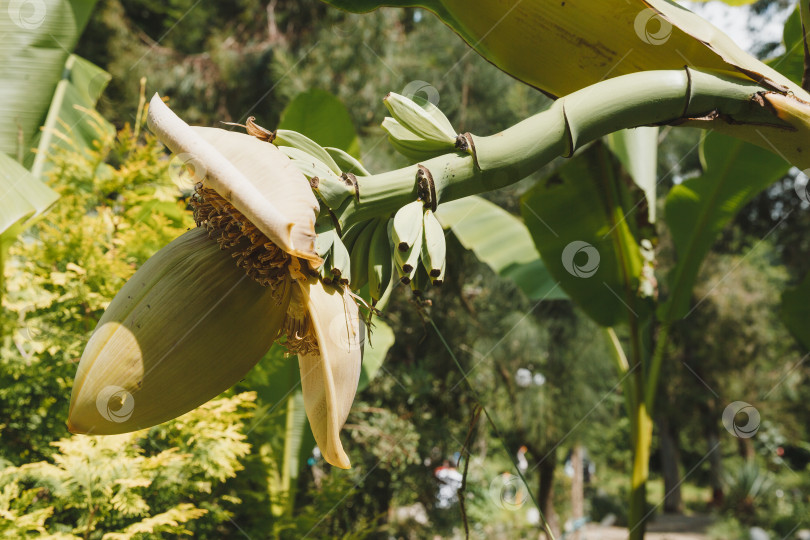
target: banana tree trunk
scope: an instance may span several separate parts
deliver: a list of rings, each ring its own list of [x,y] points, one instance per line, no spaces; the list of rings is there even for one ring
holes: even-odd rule
[[[662,415],[658,421],[658,429],[661,455],[662,471],[665,495],[663,507],[665,513],[676,514],[683,514],[683,501],[680,487],[681,481],[680,463],[681,461],[677,430],[666,416]]]

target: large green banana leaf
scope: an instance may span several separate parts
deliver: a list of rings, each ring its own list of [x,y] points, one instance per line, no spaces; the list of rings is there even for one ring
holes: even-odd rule
[[[0,14],[0,100],[0,152],[16,157],[21,157],[25,166],[30,166],[33,161],[32,147],[50,109],[56,87],[62,77],[70,52],[74,47],[97,0],[40,0],[27,2],[19,0],[4,2]]]
[[[27,220],[38,215],[53,204],[58,199],[58,194],[36,178],[20,164],[4,153],[0,153],[0,241],[4,245],[15,238]]]
[[[360,148],[355,129],[348,111],[345,106],[337,97],[326,91],[318,89],[311,89],[296,96],[284,109],[278,127],[284,129],[297,131],[306,135],[317,143],[324,147],[332,147],[341,149],[354,156],[359,157]]]
[[[797,287],[789,288],[782,294],[780,310],[782,319],[791,333],[806,349],[810,350],[810,273],[804,279]]]
[[[513,280],[530,299],[535,300],[545,299],[550,300],[568,298],[546,268],[536,248],[526,225],[517,217],[496,205],[478,196],[471,196],[441,204],[435,214],[445,229],[450,228],[464,247],[473,251],[478,259],[490,266],[492,270],[502,276]]]
[[[762,95],[763,106],[790,125],[790,129],[733,123],[709,109],[702,115],[689,121],[686,125],[725,132],[771,150],[775,149],[801,169],[810,167],[810,95],[797,84],[744,51],[720,30],[687,9],[669,0],[356,0],[323,0],[330,4],[354,12],[366,12],[385,5],[422,7],[434,13],[485,58],[506,72],[554,97],[560,97],[608,78],[648,70],[693,68],[720,72],[755,81],[771,92]]]
[[[670,229],[676,249],[677,261],[668,277],[668,300],[659,306],[659,318],[665,322],[671,322],[684,316],[688,312],[691,300],[691,292],[701,264],[714,242],[718,234],[739,211],[756,195],[785,174],[791,166],[780,157],[752,144],[717,133],[709,133],[702,139],[700,156],[703,167],[703,174],[673,187],[667,198],[665,210],[667,223]]]
[[[111,77],[108,73],[90,62],[75,55],[70,55],[65,63],[61,79],[57,85],[42,129],[35,139],[37,150],[31,170],[34,176],[38,178],[46,171],[49,154],[57,147],[75,150],[92,147],[93,142],[105,135],[114,135],[114,127],[93,110],[96,104]]]
[[[572,300],[600,325],[611,327],[632,317],[646,318],[647,305],[637,297],[643,263],[636,231],[637,206],[630,195],[619,161],[600,141],[590,146],[550,177],[540,182],[522,197],[521,213],[548,270]]]
[[[617,156],[636,184],[644,193],[648,208],[648,218],[651,224],[656,222],[656,200],[658,145],[659,127],[654,127],[641,127],[619,131],[608,135],[605,139],[609,147]]]
[[[559,97],[607,78],[650,69],[679,69],[686,65],[697,68],[735,72],[776,88],[789,89],[800,95],[807,95],[797,85],[745,52],[717,28],[688,10],[668,0],[411,0],[324,0],[330,4],[353,12],[367,12],[382,6],[421,7],[433,12],[483,56],[508,73],[552,96]]]

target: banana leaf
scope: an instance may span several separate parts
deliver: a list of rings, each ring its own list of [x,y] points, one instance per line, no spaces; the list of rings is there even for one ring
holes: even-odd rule
[[[735,73],[783,91],[790,90],[810,101],[810,97],[796,84],[744,51],[717,28],[685,8],[668,0],[569,0],[561,2],[540,0],[325,0],[328,4],[354,12],[367,12],[383,6],[421,7],[434,13],[480,54],[506,72],[554,97],[562,96],[607,78],[650,69],[678,69],[684,66]]]
[[[781,297],[780,314],[783,321],[789,330],[798,341],[802,344],[805,349],[810,350],[810,274],[809,273],[798,286],[791,288],[785,290]]]
[[[21,165],[4,153],[0,153],[0,237],[4,244],[15,238],[28,220],[41,214],[58,199],[58,194],[34,176]]]
[[[550,273],[568,295],[584,312],[601,326],[612,327],[633,317],[646,318],[649,307],[638,295],[643,264],[636,225],[637,208],[618,160],[600,141],[590,146],[548,178],[540,182],[525,194],[521,201],[521,213],[536,245]]]
[[[441,204],[435,214],[445,229],[451,229],[463,246],[475,253],[477,257],[499,275],[513,280],[524,293],[532,300],[542,300],[567,299],[566,295],[546,268],[526,226],[520,219],[498,206],[478,196],[471,196]]]
[[[712,132],[706,135],[701,144],[700,156],[703,167],[703,174],[673,187],[667,197],[665,209],[666,220],[671,232],[677,255],[677,262],[668,276],[668,299],[659,306],[658,316],[663,322],[670,322],[679,319],[688,313],[691,300],[691,293],[701,264],[720,232],[739,211],[757,194],[786,174],[791,166],[781,158],[759,147],[727,136]]]
[[[331,5],[355,12],[367,12],[382,6],[421,7],[434,13],[481,55],[505,72],[553,97],[561,97],[606,79],[641,71],[692,68],[716,72],[758,83],[769,92],[761,94],[763,105],[789,124],[789,128],[729,122],[710,108],[683,125],[715,130],[735,136],[781,154],[802,168],[810,166],[810,95],[799,84],[745,52],[721,31],[702,18],[670,0],[569,0],[558,2],[534,0],[323,0]]]
[[[778,57],[767,62],[767,64],[781,72],[791,80],[800,85],[804,71],[804,54],[802,25],[799,8],[798,8],[790,15],[785,24],[783,35],[783,41],[785,48],[785,53]]]
[[[606,141],[609,147],[617,156],[638,187],[643,191],[647,202],[649,223],[656,223],[656,200],[658,141],[659,127],[641,127],[614,132],[606,137]]]
[[[33,163],[34,155],[32,149],[40,128],[45,122],[58,84],[62,77],[70,52],[74,48],[97,0],[38,0],[34,2],[15,1],[4,3],[3,15],[0,19],[0,118],[0,152],[11,155],[28,167]]]
[[[57,84],[42,131],[34,138],[37,148],[31,170],[35,177],[40,177],[47,170],[48,156],[56,147],[78,150],[92,147],[94,142],[105,135],[112,136],[115,132],[114,127],[93,110],[111,77],[108,73],[90,62],[75,55],[70,55],[65,64],[61,79]]]
[[[341,149],[355,157],[359,157],[360,148],[355,129],[348,111],[345,106],[337,97],[326,91],[317,89],[312,89],[297,95],[287,106],[282,113],[278,128],[299,131],[323,147],[332,147]]]

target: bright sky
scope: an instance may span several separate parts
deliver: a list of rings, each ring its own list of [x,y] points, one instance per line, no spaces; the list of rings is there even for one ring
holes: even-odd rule
[[[774,3],[767,11],[760,14],[754,14],[749,6],[734,7],[717,0],[706,2],[681,1],[679,3],[708,20],[731,37],[744,49],[749,52],[755,53],[758,45],[771,42],[781,42],[784,24],[789,15],[795,10],[796,3],[792,2],[786,7],[780,8],[779,3]]]

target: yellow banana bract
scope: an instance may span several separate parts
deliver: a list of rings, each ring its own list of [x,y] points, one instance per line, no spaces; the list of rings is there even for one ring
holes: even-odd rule
[[[692,12],[668,0],[615,0],[550,2],[542,0],[430,0],[427,6],[486,58],[511,75],[556,97],[563,96],[607,78],[648,70],[681,69],[685,65],[695,68],[734,72],[773,87],[792,91],[798,95],[807,95],[799,86],[744,51],[716,27]],[[331,0],[333,4],[341,6],[344,2]]]
[[[339,434],[351,408],[357,389],[361,367],[364,330],[357,306],[352,298],[344,291],[325,285],[317,279],[312,278],[307,280],[298,280],[294,289],[295,301],[301,301],[307,309],[317,338],[319,352],[314,354],[298,354],[305,408],[315,439],[325,459],[333,465],[346,469],[350,467],[349,459],[342,447]]]
[[[203,229],[193,229],[172,242],[147,261],[121,289],[101,318],[81,358],[72,390],[68,426],[73,433],[106,434],[124,433],[151,426],[179,416],[213,398],[240,380],[270,348],[284,319],[291,292],[290,278],[279,288],[261,287],[237,267],[229,254],[220,250]]]
[[[206,177],[204,182],[237,208],[272,241],[288,253],[312,261],[317,268],[321,260],[313,251],[315,220],[319,206],[306,178],[281,151],[274,146],[249,135],[215,128],[191,127],[173,113],[156,94],[149,103],[148,126],[175,153],[186,154],[195,168],[195,174]]]

